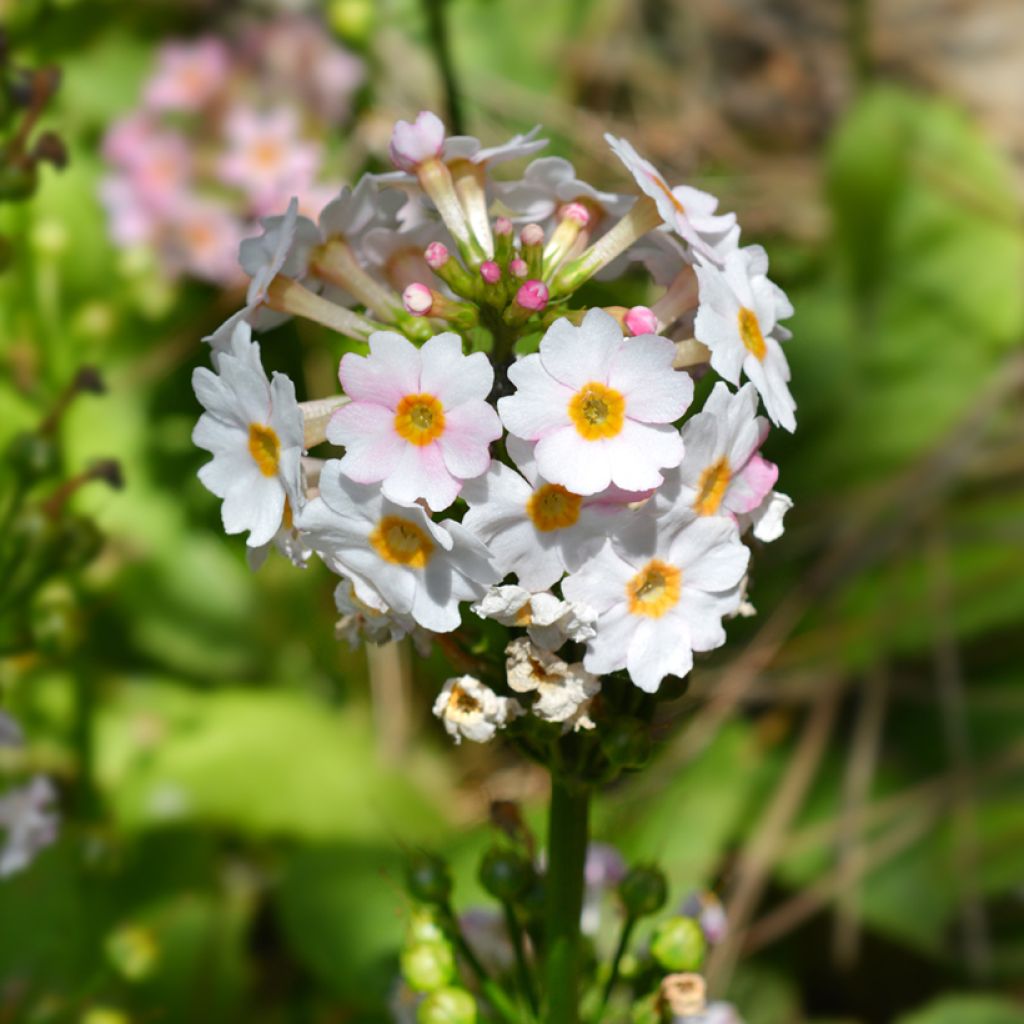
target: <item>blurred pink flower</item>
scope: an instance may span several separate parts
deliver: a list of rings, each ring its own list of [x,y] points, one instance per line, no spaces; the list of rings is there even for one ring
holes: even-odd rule
[[[243,279],[238,263],[238,249],[245,232],[242,225],[223,205],[211,200],[185,197],[175,209],[165,241],[165,248],[169,262],[183,273],[212,282],[231,282]]]
[[[170,42],[162,46],[158,54],[158,68],[148,82],[145,91],[145,104],[152,109],[159,111],[196,111],[212,99],[225,83],[230,69],[230,57],[225,44],[213,36],[204,36],[192,43]]]

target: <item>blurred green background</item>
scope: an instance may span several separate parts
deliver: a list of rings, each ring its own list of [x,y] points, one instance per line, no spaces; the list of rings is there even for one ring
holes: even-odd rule
[[[1024,13],[1018,2],[666,0],[450,0],[444,7],[467,128],[490,144],[539,122],[584,178],[609,189],[626,188],[600,137],[605,130],[629,137],[674,179],[709,188],[767,251],[797,310],[789,349],[801,429],[767,446],[795,503],[785,537],[756,558],[752,595],[759,617],[734,623],[727,648],[699,664],[652,768],[601,797],[594,832],[633,858],[660,858],[680,900],[694,887],[713,887],[732,909],[731,937],[710,963],[711,981],[755,1024],[866,1022],[1001,1024],[1024,1020],[1024,588],[1024,109]],[[73,500],[106,534],[102,553],[84,570],[48,583],[31,608],[33,645],[0,650],[0,690],[32,742],[0,760],[0,776],[12,782],[40,770],[57,779],[64,818],[60,839],[26,872],[0,881],[0,1021],[71,1021],[102,1005],[148,1022],[385,1022],[407,904],[399,875],[403,849],[425,844],[453,857],[459,909],[486,902],[472,874],[493,799],[519,800],[534,821],[547,798],[542,774],[497,747],[452,749],[428,709],[447,669],[441,652],[424,661],[399,648],[356,653],[335,641],[331,578],[318,566],[299,573],[278,557],[251,574],[241,541],[222,536],[216,503],[194,476],[205,457],[189,440],[198,412],[188,379],[208,355],[198,341],[237,304],[207,284],[162,278],[157,267],[113,247],[98,198],[104,129],[134,106],[163,39],[221,32],[301,7],[368,63],[352,117],[332,142],[337,180],[384,165],[390,122],[445,103],[424,7],[409,0],[346,0],[323,4],[0,0],[0,15],[19,61],[60,65],[64,84],[44,120],[70,147],[67,170],[44,169],[33,199],[0,206],[0,231],[14,244],[12,263],[0,277],[0,441],[37,424],[80,365],[101,367],[108,392],[78,398],[59,424],[66,475],[103,456],[120,460],[126,488],[85,487]],[[264,356],[313,396],[333,390],[338,340],[290,325],[266,336]],[[595,301],[643,300],[641,278],[592,297]]]

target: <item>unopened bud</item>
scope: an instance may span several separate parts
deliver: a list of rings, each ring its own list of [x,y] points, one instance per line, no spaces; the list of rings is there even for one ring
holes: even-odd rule
[[[512,277],[519,279],[525,278],[528,273],[528,267],[526,262],[522,259],[517,257],[513,259],[509,262],[509,272]]]
[[[413,122],[399,121],[395,124],[389,146],[389,151],[392,161],[396,167],[409,173],[415,173],[419,165],[429,159],[439,157],[445,138],[445,125],[433,112],[421,111]]]
[[[500,216],[495,219],[493,226],[493,233],[498,237],[513,235],[514,227],[510,219]]]
[[[446,933],[431,909],[425,907],[415,908],[411,914],[406,929],[405,943],[411,946],[421,942],[442,941],[446,940]]]
[[[434,303],[432,290],[427,286],[421,283],[412,283],[406,287],[402,294],[403,307],[413,316],[428,316],[431,312]]]
[[[527,858],[512,850],[495,845],[486,853],[481,863],[479,871],[479,880],[486,891],[503,903],[514,903],[524,896],[531,884],[534,873],[533,868]]]
[[[491,285],[496,284],[501,280],[501,269],[495,261],[491,260],[485,260],[480,265],[479,269],[480,275],[484,282]]]
[[[435,241],[429,244],[424,253],[425,259],[428,265],[431,269],[436,271],[442,268],[450,259],[450,254],[448,249],[443,243]]]
[[[37,139],[33,147],[31,156],[36,160],[49,163],[59,169],[66,168],[68,160],[68,153],[66,145],[58,135],[50,130],[42,133]]]
[[[660,922],[653,934],[650,947],[651,953],[659,965],[667,971],[678,972],[690,972],[699,970],[703,961],[706,949],[706,943],[703,931],[699,922],[692,918],[679,916]]]
[[[658,329],[658,322],[654,312],[647,306],[635,306],[626,311],[624,318],[624,324],[630,335],[635,336],[646,334],[656,334]]]
[[[57,446],[51,437],[36,432],[21,432],[13,437],[7,449],[6,459],[15,471],[27,483],[32,483],[56,472],[59,466],[59,455]]]
[[[589,224],[591,217],[590,213],[586,206],[578,202],[570,202],[561,207],[558,213],[560,220],[570,220],[576,222],[580,227],[584,227]]]
[[[524,247],[529,247],[542,246],[544,242],[544,231],[540,224],[530,223],[523,228],[520,234],[520,241]]]
[[[104,945],[107,957],[118,973],[130,981],[142,981],[151,974],[158,958],[158,948],[154,934],[150,929],[135,925],[126,925],[119,928],[108,936]]]
[[[664,906],[667,898],[667,881],[662,871],[655,867],[638,866],[631,869],[620,884],[618,891],[627,913],[630,917],[637,918],[654,914]]]
[[[450,896],[452,885],[450,873],[446,862],[438,856],[425,852],[419,852],[412,855],[406,865],[406,881],[408,889],[414,897],[424,903],[435,905],[446,905]]]
[[[455,978],[456,972],[455,958],[450,944],[442,939],[415,943],[402,951],[401,958],[401,970],[403,978],[412,989],[419,992],[433,992],[446,986]]]
[[[547,305],[549,296],[548,287],[540,280],[528,280],[516,292],[515,303],[524,309],[534,312],[542,311]]]
[[[478,1018],[475,999],[467,990],[450,987],[441,989],[428,995],[420,1005],[417,1011],[417,1024],[475,1024]]]

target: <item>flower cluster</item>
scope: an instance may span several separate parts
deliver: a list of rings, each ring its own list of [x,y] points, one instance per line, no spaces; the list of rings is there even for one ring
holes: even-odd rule
[[[259,218],[284,208],[294,194],[303,210],[317,211],[336,190],[323,181],[327,155],[319,139],[334,132],[349,115],[351,99],[364,78],[362,61],[334,43],[314,20],[287,18],[247,30],[230,43],[213,36],[164,44],[144,88],[141,107],[112,124],[104,141],[104,155],[111,169],[100,188],[114,242],[121,247],[143,246],[153,250],[167,276],[186,275],[226,286],[244,280],[236,259],[240,241],[254,232]]]
[[[745,608],[751,538],[765,542],[780,536],[789,499],[775,490],[778,468],[759,454],[772,426],[796,428],[781,322],[793,310],[770,278],[763,248],[742,245],[735,215],[718,212],[716,198],[689,186],[673,186],[624,140],[607,139],[640,191],[638,196],[607,194],[580,180],[565,159],[536,157],[518,180],[498,179],[493,170],[544,146],[534,131],[491,149],[468,137],[447,137],[439,118],[422,112],[413,123],[398,122],[390,146],[397,172],[364,177],[307,219],[294,198],[283,215],[266,218],[262,237],[242,243],[241,262],[251,279],[246,304],[210,337],[216,371],[196,370],[195,389],[204,409],[195,442],[215,455],[199,476],[223,502],[224,527],[259,551],[274,543],[300,565],[314,553],[342,579],[337,596],[344,635],[373,641],[447,633],[468,653],[483,618],[507,626],[507,646],[477,673],[448,680],[433,709],[454,739],[486,740],[526,715],[567,732],[594,728],[603,678],[623,673],[644,692],[655,693],[667,677],[686,677],[696,655],[724,644],[723,622]],[[293,316],[311,319],[352,339],[339,366],[340,393],[302,403],[281,373],[268,380],[251,334]],[[581,307],[573,298],[587,280],[624,273],[639,262],[662,292],[650,306]],[[695,381],[711,370],[719,377],[701,408],[695,404]],[[338,458],[310,459],[308,450],[327,441],[343,450]]]

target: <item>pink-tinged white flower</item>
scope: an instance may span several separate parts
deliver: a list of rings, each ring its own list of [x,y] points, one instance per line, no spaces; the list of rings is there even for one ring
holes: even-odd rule
[[[219,354],[218,374],[204,368],[195,369],[192,380],[194,391],[205,409],[193,433],[193,443],[214,455],[199,471],[199,478],[212,493],[223,499],[222,519],[227,534],[249,531],[248,546],[257,548],[271,540],[297,507],[301,494],[301,460],[303,448],[303,417],[295,397],[294,383],[286,376],[277,372],[269,382],[261,364],[259,344],[252,341],[248,324],[236,325],[229,349]]]
[[[442,721],[446,731],[458,746],[463,738],[479,743],[487,742],[494,738],[496,732],[521,713],[521,709],[515,700],[500,696],[476,678],[467,675],[447,680],[433,705],[433,714]]]
[[[506,449],[520,472],[496,461],[492,462],[487,473],[464,484],[462,495],[469,506],[462,523],[486,543],[502,576],[513,572],[521,585],[529,591],[545,591],[556,583],[566,571],[575,570],[600,549],[612,528],[616,506],[603,501],[603,495],[585,496],[572,492],[562,485],[549,483],[539,474],[532,444],[509,435]]]
[[[459,602],[479,600],[498,577],[485,546],[458,522],[447,520],[435,524],[418,503],[401,504],[388,499],[378,486],[355,483],[342,472],[340,460],[329,460],[321,471],[319,496],[307,503],[297,518],[298,527],[331,570],[351,580],[360,601],[373,607],[385,606],[398,616],[409,616],[426,629],[436,632],[450,632],[460,624]]]
[[[718,258],[717,247],[725,241],[727,248],[736,244],[736,219],[734,214],[717,215],[718,200],[710,194],[689,186],[671,187],[653,164],[641,156],[628,141],[606,134],[605,138],[613,151],[631,173],[642,192],[655,202],[663,222],[698,252],[712,259]]]
[[[237,218],[221,204],[205,199],[188,196],[181,199],[166,227],[162,244],[166,251],[168,267],[209,282],[221,282],[241,279],[237,258],[243,228]]]
[[[600,681],[580,664],[570,664],[549,651],[537,646],[527,637],[520,637],[512,641],[506,648],[506,670],[508,685],[514,692],[536,695],[529,711],[543,721],[563,725],[563,731],[591,729],[595,726],[588,713],[592,699],[600,692]]]
[[[154,110],[195,112],[213,99],[226,83],[230,67],[230,58],[226,47],[219,39],[207,36],[190,43],[170,42],[163,45],[158,52],[157,67],[146,86],[144,97],[146,105]]]
[[[695,267],[699,283],[700,303],[695,322],[695,337],[711,351],[711,367],[727,381],[737,386],[742,371],[756,387],[772,422],[791,432],[795,430],[795,402],[789,390],[790,369],[780,343],[791,335],[778,321],[793,314],[792,307],[785,295],[767,276],[767,258],[761,246],[751,246],[727,255],[723,269],[702,261]]]
[[[218,161],[219,173],[224,182],[242,188],[250,198],[258,213],[270,213],[283,199],[312,185],[321,160],[321,146],[300,136],[298,118],[292,109],[283,106],[266,114],[244,107],[238,107],[228,115],[225,126],[228,150]]]
[[[112,126],[104,142],[104,154],[120,168],[141,202],[155,212],[166,213],[176,206],[188,188],[193,172],[193,159],[188,140],[177,132],[161,128],[144,115],[137,114],[121,119]]]
[[[402,639],[420,629],[410,615],[399,615],[392,610],[378,597],[372,603],[359,598],[353,583],[344,578],[335,589],[334,596],[336,607],[341,616],[335,628],[338,639],[345,639],[352,649],[357,649],[364,641],[378,645]]]
[[[517,392],[498,401],[500,416],[511,435],[538,442],[534,452],[540,476],[578,495],[593,495],[613,484],[627,491],[643,491],[662,484],[661,469],[677,466],[683,457],[683,444],[672,424],[689,406],[694,390],[689,375],[671,369],[675,348],[669,340],[648,334],[626,340],[613,317],[597,308],[589,310],[578,328],[565,319],[556,321],[541,340],[539,352],[519,360],[507,372]]]
[[[319,227],[324,238],[340,237],[355,245],[370,230],[376,227],[398,227],[398,214],[403,202],[403,195],[399,192],[382,190],[378,176],[368,174],[362,176],[354,187],[345,185],[323,209],[319,217]]]
[[[527,166],[521,179],[494,183],[493,187],[496,198],[508,212],[508,216],[517,223],[536,223],[549,228],[562,207],[573,202],[582,203],[591,215],[591,234],[604,221],[624,215],[635,201],[635,197],[603,191],[578,178],[572,163],[560,157],[543,157],[533,161]]]
[[[525,134],[516,134],[505,143],[490,147],[482,147],[479,139],[472,136],[450,136],[445,139],[440,154],[442,160],[448,164],[458,160],[465,160],[478,165],[494,165],[532,155],[547,145],[548,140],[536,138],[541,128],[538,124]]]
[[[773,542],[784,534],[784,517],[793,506],[793,501],[788,495],[772,490],[756,508],[746,514],[738,516],[738,525],[743,534],[748,529],[752,529],[753,537],[764,543]]]
[[[8,877],[27,867],[43,849],[56,840],[60,818],[50,808],[56,800],[56,792],[51,782],[43,776],[37,776],[25,785],[9,790],[0,797],[0,830],[6,831],[6,838],[0,849],[0,878]]]
[[[687,421],[681,431],[686,453],[680,466],[669,475],[665,486],[652,500],[660,506],[686,506],[699,516],[727,515],[735,520],[759,507],[774,486],[778,476],[778,467],[757,454],[769,430],[767,420],[757,416],[757,394],[753,384],[747,384],[734,395],[724,382],[715,385],[702,410]]]
[[[340,468],[349,478],[364,484],[381,482],[384,495],[397,502],[424,500],[432,510],[445,509],[456,499],[465,481],[485,473],[490,463],[489,444],[502,435],[497,415],[486,400],[493,383],[493,371],[485,353],[463,354],[460,336],[449,332],[432,337],[419,350],[404,337],[392,332],[377,332],[370,337],[368,357],[346,353],[339,368],[339,379],[351,402],[334,413],[328,428],[328,440],[347,449]]]
[[[308,273],[311,250],[322,243],[322,235],[316,224],[297,213],[298,203],[293,199],[284,215],[263,218],[261,222],[264,231],[261,235],[243,240],[238,247],[238,260],[242,268],[251,279],[269,282],[277,273],[302,281]]]
[[[400,120],[395,124],[389,146],[389,153],[392,161],[397,168],[411,174],[415,174],[419,166],[426,161],[440,156],[444,144],[446,132],[444,124],[437,115],[429,111],[421,111],[412,123]]]
[[[626,526],[593,558],[562,582],[562,591],[568,601],[591,607],[598,614],[597,635],[588,642],[583,666],[599,676],[625,668],[636,685],[647,692],[656,692],[666,675],[685,676],[693,666],[693,651],[708,651],[725,643],[722,617],[739,609],[742,583],[749,559],[749,551],[740,541],[735,524],[723,517],[695,517],[685,509],[659,516],[648,506],[635,513]]]
[[[482,600],[472,606],[472,611],[483,618],[491,619],[507,626],[525,628],[532,642],[545,650],[556,650],[569,640],[582,643],[594,636],[596,616],[589,608],[581,608],[559,598],[549,591],[534,593],[516,585],[490,587]]]
[[[108,229],[112,240],[118,245],[124,247],[151,244],[156,240],[162,221],[161,216],[147,204],[129,177],[118,174],[105,177],[99,184],[99,197],[108,217]]]

